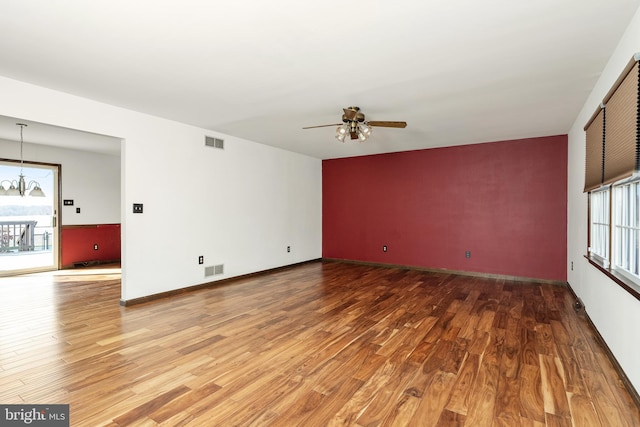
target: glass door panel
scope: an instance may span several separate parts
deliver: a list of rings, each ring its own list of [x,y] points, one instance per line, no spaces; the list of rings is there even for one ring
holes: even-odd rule
[[[0,275],[7,275],[37,271],[54,270],[58,268],[58,226],[57,222],[58,196],[58,175],[59,167],[55,165],[37,164],[25,162],[22,167],[16,162],[0,161],[0,178],[4,191],[0,188]],[[5,194],[13,187],[18,191],[20,174],[24,175],[26,190],[23,195]],[[37,192],[32,192],[37,182],[45,196],[36,197]]]

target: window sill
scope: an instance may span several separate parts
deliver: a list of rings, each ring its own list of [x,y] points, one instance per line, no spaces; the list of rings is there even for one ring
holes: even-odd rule
[[[585,257],[589,262],[591,264],[599,270],[606,275],[629,293],[638,300],[640,301],[640,286],[632,281],[626,277],[616,272],[615,270],[607,268],[598,260],[585,254]]]

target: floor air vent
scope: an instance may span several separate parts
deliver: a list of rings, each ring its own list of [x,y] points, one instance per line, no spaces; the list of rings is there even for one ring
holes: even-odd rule
[[[224,149],[224,140],[222,139],[212,137],[208,136],[205,136],[205,145],[211,147],[220,149]]]
[[[224,264],[218,264],[220,265],[209,266],[205,267],[205,277],[208,277],[216,275],[220,275],[224,273]]]

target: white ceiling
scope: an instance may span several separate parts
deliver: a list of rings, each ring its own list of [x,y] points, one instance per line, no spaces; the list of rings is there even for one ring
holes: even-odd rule
[[[623,32],[640,5],[640,0],[440,0],[351,1],[249,0],[113,0],[102,2],[79,0],[0,0],[0,75],[320,158],[330,158],[567,133]],[[305,130],[301,127],[341,122],[342,107],[359,105],[369,120],[407,120],[407,129],[375,128],[367,143],[336,141],[333,127]],[[0,135],[18,135],[14,120],[0,120]]]
[[[31,121],[7,116],[0,116],[0,139],[11,141],[20,141],[20,127],[16,124],[20,123],[28,125],[23,130],[23,138],[25,143],[29,143],[45,145],[50,145],[69,149],[80,150],[112,155],[120,155],[121,139],[103,135],[89,133],[61,127]],[[16,144],[16,149],[14,157],[19,153],[19,144]],[[4,157],[9,158],[11,153],[4,155],[0,155],[0,157]]]

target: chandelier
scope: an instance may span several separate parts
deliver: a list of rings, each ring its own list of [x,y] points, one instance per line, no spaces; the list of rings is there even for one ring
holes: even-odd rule
[[[20,172],[18,180],[4,180],[0,181],[0,196],[24,196],[27,191],[31,190],[28,196],[39,197],[44,197],[45,195],[37,181],[31,180],[27,185],[23,172],[23,130],[28,124],[16,123],[17,126],[20,126]],[[9,188],[7,190],[4,186],[5,181],[9,184]]]

